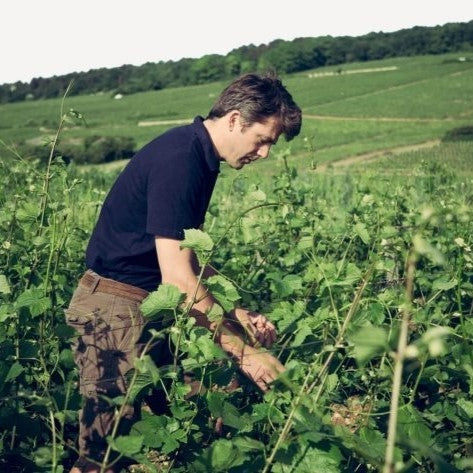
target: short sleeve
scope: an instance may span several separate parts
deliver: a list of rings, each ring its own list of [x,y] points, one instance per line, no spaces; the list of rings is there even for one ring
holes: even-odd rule
[[[198,228],[203,222],[203,217],[200,201],[202,194],[202,173],[197,165],[195,157],[190,152],[188,156],[177,155],[161,159],[157,159],[151,168],[147,183],[147,214],[146,231],[150,234],[171,238],[184,239],[184,230],[190,228]]]

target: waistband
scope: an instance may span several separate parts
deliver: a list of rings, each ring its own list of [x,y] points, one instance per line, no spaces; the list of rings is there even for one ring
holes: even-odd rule
[[[91,270],[87,270],[79,280],[79,284],[91,289],[95,292],[107,293],[135,301],[140,302],[150,293],[142,289],[135,286],[120,282],[107,278],[101,276]]]

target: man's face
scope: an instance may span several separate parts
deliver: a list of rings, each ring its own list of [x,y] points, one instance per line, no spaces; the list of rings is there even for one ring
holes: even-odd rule
[[[249,126],[243,126],[240,115],[233,122],[229,137],[228,148],[224,159],[232,168],[241,169],[243,166],[259,159],[263,159],[268,157],[271,146],[276,143],[279,136],[279,123],[277,119],[273,117],[268,118],[264,123],[255,123]]]

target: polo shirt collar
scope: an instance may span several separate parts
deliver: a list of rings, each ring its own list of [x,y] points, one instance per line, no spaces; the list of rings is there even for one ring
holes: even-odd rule
[[[194,125],[195,132],[201,143],[203,148],[206,162],[210,170],[214,172],[219,172],[220,168],[220,160],[214,149],[214,147],[209,134],[203,123],[204,118],[200,116],[196,116],[193,123]]]

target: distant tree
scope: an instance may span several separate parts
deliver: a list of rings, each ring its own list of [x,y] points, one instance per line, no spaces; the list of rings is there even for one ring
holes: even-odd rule
[[[368,60],[376,60],[391,57],[395,55],[395,51],[393,50],[388,38],[385,33],[371,33],[365,37],[368,44],[368,48],[367,55]]]
[[[310,39],[304,39],[300,38],[290,42],[280,40],[270,43],[268,49],[261,54],[258,64],[258,69],[262,70],[267,69],[273,69],[280,73],[290,73],[314,68],[320,66],[324,58],[323,54]]]
[[[190,69],[190,76],[193,83],[198,84],[219,80],[225,77],[226,65],[224,56],[213,54],[211,55],[206,55],[194,61]]]
[[[252,72],[256,71],[258,63],[260,57],[270,46],[262,44],[258,46],[251,44],[249,45],[240,47],[231,51],[229,54],[236,54],[240,59],[240,74]]]
[[[324,40],[324,50],[323,48],[324,53],[327,58],[327,65],[334,65],[341,64],[347,62],[347,52],[351,47],[351,43],[353,39],[349,37],[338,37],[333,39],[332,37],[330,41]]]
[[[241,70],[242,63],[241,58],[237,53],[231,53],[226,56],[225,61],[225,78],[228,78],[236,76],[240,74]]]

